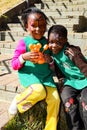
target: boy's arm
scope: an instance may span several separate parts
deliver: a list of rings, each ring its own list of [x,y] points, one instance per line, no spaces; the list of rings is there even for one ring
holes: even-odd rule
[[[64,75],[55,62],[54,60],[55,71],[56,75],[57,75],[58,79],[64,78]]]
[[[82,53],[80,48],[72,45],[69,47],[72,51],[73,55],[71,54],[73,56],[70,56],[70,54],[71,53],[67,54],[70,58],[80,70],[85,76],[86,78],[87,76],[87,61],[83,54]]]
[[[61,90],[62,91],[64,84],[64,80],[65,76],[64,75],[57,65],[56,64],[54,60],[55,72],[55,73],[58,79],[58,89],[61,94]]]

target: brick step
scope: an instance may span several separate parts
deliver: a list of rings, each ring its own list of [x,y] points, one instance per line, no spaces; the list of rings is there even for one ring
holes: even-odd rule
[[[25,89],[23,88],[22,88],[19,82],[17,73],[10,73],[12,74],[8,74],[0,76],[0,100],[12,101],[12,100],[15,96],[17,94],[23,91]],[[54,77],[53,77],[56,83],[58,83],[58,80],[54,74]]]
[[[67,18],[61,18],[59,19],[56,14],[56,16],[51,16],[51,15],[47,18],[49,18],[49,25],[47,26],[51,25],[50,26],[54,24],[61,24],[65,26],[66,27],[68,28],[66,29],[73,30],[73,25],[75,24],[79,24],[79,19],[75,19],[69,18],[71,19]],[[20,30],[21,29],[17,30],[16,27],[12,27],[11,30],[13,31],[8,31],[5,35],[4,32],[2,33],[0,41],[1,40],[2,41],[3,40],[16,41],[20,40],[22,38],[27,35],[27,33],[22,31],[21,30],[21,34],[20,35]],[[72,16],[66,16],[69,17],[74,17]],[[15,31],[16,29],[17,31]],[[70,28],[72,29],[69,29]]]
[[[16,72],[13,72],[13,73],[2,75],[0,77],[0,100],[4,100],[11,101],[16,94],[21,92],[23,89],[20,85],[18,78],[18,76]]]
[[[16,29],[18,30],[16,30],[12,31],[14,30],[10,31],[0,31],[0,41],[6,41],[4,40],[12,41],[16,41],[20,39],[18,38],[22,38],[27,35],[27,32],[23,31],[22,30],[20,34],[20,30]]]
[[[46,4],[45,3],[44,8],[45,10],[50,9],[51,11],[55,11],[57,8],[58,10],[63,12],[64,11],[80,11],[87,10],[86,6],[87,8],[87,5],[86,4],[82,5],[76,5],[78,6],[75,5],[71,6],[73,5],[63,6],[64,5],[57,6],[53,5],[49,6]],[[36,4],[38,5],[35,6],[41,9],[41,5]],[[42,9],[43,9],[43,8],[42,7]]]
[[[62,2],[66,1],[65,2],[67,1],[70,2],[77,1],[78,2],[78,0],[71,0],[72,1],[68,0],[42,0],[42,2],[51,2],[55,3],[59,1]],[[81,2],[85,1],[84,2],[86,1],[84,0],[79,0]]]
[[[13,55],[14,50],[16,47],[18,43],[18,41],[12,42],[14,41],[0,41],[0,50],[1,54],[5,54],[6,56],[6,54],[10,55],[8,54]],[[72,43],[74,41],[78,41],[78,39],[83,41],[82,44],[83,42],[87,43],[87,32],[81,33],[76,33],[72,31],[67,30],[70,32],[68,32],[69,36],[68,34],[68,39],[72,39]],[[69,26],[71,25],[67,23],[66,26],[70,27]],[[48,27],[48,30],[51,25],[48,25],[47,29]],[[47,38],[47,31],[45,35]],[[22,37],[19,37],[20,40]],[[18,31],[17,33],[19,33]],[[58,23],[57,22],[57,24],[58,24]]]
[[[9,28],[9,29],[15,31],[13,30],[18,31],[18,30],[24,32],[25,32],[25,31],[22,25],[20,24],[22,23],[9,23],[7,24]]]
[[[16,43],[14,42],[15,43],[11,42],[13,43],[9,42],[9,43],[2,41],[0,41],[0,52],[1,54],[5,54],[6,56],[6,53],[8,58],[8,55],[11,55],[11,57],[17,44],[17,41]]]
[[[51,13],[48,14],[49,22],[50,25],[55,24],[61,24],[61,23],[65,26],[70,30],[73,30],[73,25],[75,24],[79,24],[79,18],[78,14],[77,17],[70,14],[69,15],[65,17],[66,16],[63,17],[62,15],[58,17],[58,16],[59,15],[57,11],[55,15],[51,15]],[[27,35],[27,32],[23,31],[23,28],[19,27],[18,29],[16,26],[16,24],[12,24],[14,23],[10,24],[10,30],[12,30],[12,33],[11,31],[7,31],[5,35],[4,32],[1,32],[1,39],[4,39],[15,40],[13,41],[18,40],[23,37]],[[21,29],[21,34],[20,32]]]
[[[7,55],[3,54],[0,54],[0,76],[6,75],[11,73],[12,71],[13,73],[13,70],[11,66],[11,62],[12,56],[11,54]]]
[[[42,11],[46,13],[47,16],[50,16],[48,15],[53,16],[58,15],[58,16],[62,15],[61,16],[67,17],[68,15],[75,16],[75,17],[79,15],[79,16],[83,16],[84,9],[83,11],[74,11],[74,13],[73,15],[73,11],[61,11],[60,13],[60,11],[56,9],[56,11],[52,11],[49,9],[42,9]]]
[[[58,1],[69,1],[67,0],[42,0],[42,2],[53,2],[54,3]]]
[[[8,55],[2,54],[0,54],[0,62],[8,60],[11,60],[12,56],[10,53]],[[5,43],[4,42],[4,44],[5,44]],[[1,65],[1,64],[0,63],[0,65]]]
[[[53,4],[59,6],[63,4],[63,3],[67,5],[75,5],[79,4],[80,5],[86,3],[85,0],[76,1],[78,0],[75,1],[75,0],[74,1],[72,0],[72,2],[68,1],[70,0],[65,1],[67,0],[59,1],[60,0],[56,1],[58,0],[54,1],[49,1],[51,0],[48,1],[42,0],[43,4],[48,4],[49,6]]]
[[[79,18],[73,18],[73,16],[72,16],[69,18],[60,18],[60,19],[56,16],[52,17],[54,16],[49,16],[48,19],[49,17],[50,24],[56,23],[57,24],[64,24],[62,25],[66,24],[65,25],[69,23],[69,24],[73,25],[70,27],[72,27],[73,30],[73,26],[75,24],[79,24]],[[69,17],[69,16],[68,15],[68,17]]]
[[[75,5],[77,4],[69,4],[67,5],[66,3],[62,3],[59,5],[58,5],[55,3],[53,3],[49,5],[49,3],[44,3],[43,6],[40,2],[39,4],[35,4],[36,7],[42,9],[46,9],[44,10],[50,9],[52,11],[58,9],[61,11],[80,11],[85,9],[86,10],[87,10],[86,6],[87,8],[86,4],[87,5],[86,3],[80,4]]]

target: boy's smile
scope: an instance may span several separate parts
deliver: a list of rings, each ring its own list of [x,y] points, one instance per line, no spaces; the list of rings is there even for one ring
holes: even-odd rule
[[[59,36],[58,34],[54,33],[50,33],[49,37],[48,41],[49,39],[48,43],[49,41],[49,47],[54,54],[55,54],[59,53],[64,46],[67,40],[67,39],[64,38]]]

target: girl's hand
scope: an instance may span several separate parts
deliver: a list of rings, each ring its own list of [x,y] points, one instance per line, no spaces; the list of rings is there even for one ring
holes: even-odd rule
[[[22,57],[25,61],[29,61],[28,60],[34,63],[38,63],[37,62],[39,55],[39,53],[37,52],[27,52],[23,54],[22,53]]]

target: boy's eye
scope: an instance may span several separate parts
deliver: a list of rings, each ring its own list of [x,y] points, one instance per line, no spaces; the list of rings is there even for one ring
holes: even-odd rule
[[[38,26],[33,24],[31,26],[35,28]]]
[[[62,44],[59,42],[57,42],[57,45],[61,46]]]

